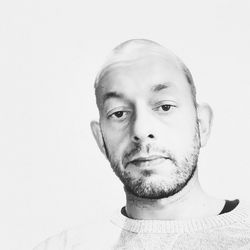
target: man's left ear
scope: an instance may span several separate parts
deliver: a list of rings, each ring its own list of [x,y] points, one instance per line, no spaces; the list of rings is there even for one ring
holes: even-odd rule
[[[198,104],[197,110],[199,129],[200,133],[201,147],[205,146],[209,137],[211,129],[213,117],[213,112],[211,108],[208,104],[204,103],[202,104]]]

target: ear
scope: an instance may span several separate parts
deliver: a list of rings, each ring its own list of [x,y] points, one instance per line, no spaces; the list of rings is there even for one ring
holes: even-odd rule
[[[198,121],[199,125],[200,137],[201,143],[201,147],[205,146],[209,137],[211,130],[212,123],[213,117],[213,112],[210,106],[209,105],[204,103],[205,104],[199,104],[197,108]]]
[[[99,148],[104,155],[106,156],[106,153],[104,143],[103,137],[100,125],[97,121],[91,121],[90,125],[91,127],[92,132],[95,139]]]

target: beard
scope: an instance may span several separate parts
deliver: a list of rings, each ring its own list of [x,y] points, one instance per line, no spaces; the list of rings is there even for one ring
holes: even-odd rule
[[[134,145],[134,147],[124,154],[121,161],[114,158],[108,149],[104,140],[104,145],[107,157],[113,170],[124,185],[125,190],[137,197],[148,199],[160,199],[172,196],[182,190],[192,178],[196,170],[200,147],[200,137],[198,123],[195,129],[195,133],[193,138],[191,147],[183,155],[178,157],[170,151],[155,146],[151,144],[144,145],[138,144]],[[167,162],[166,168],[171,165],[172,171],[168,176],[164,176],[152,174],[152,171],[146,169],[146,170],[141,171],[139,175],[127,170],[126,164],[132,157],[145,152],[148,154],[160,154],[167,158],[168,164]]]

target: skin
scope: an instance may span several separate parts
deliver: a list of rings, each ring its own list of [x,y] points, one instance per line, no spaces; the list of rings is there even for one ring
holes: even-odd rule
[[[138,52],[138,56],[130,60],[122,60],[111,64],[104,72],[97,88],[97,103],[99,108],[100,118],[99,122],[93,121],[91,125],[93,134],[101,151],[105,154],[110,163],[113,170],[123,183],[127,198],[126,211],[129,217],[139,219],[178,219],[199,217],[218,214],[224,205],[224,201],[213,198],[204,193],[198,181],[197,164],[200,147],[206,144],[210,132],[212,113],[209,105],[201,105],[195,106],[189,84],[180,66],[176,62],[176,58],[155,53],[150,53],[150,48],[147,53]]]

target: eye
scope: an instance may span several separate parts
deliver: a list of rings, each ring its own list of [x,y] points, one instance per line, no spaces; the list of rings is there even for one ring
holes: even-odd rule
[[[154,110],[155,110],[161,113],[166,113],[170,111],[170,109],[174,106],[169,104],[168,104],[165,104],[157,106]]]
[[[165,105],[162,105],[158,108],[161,109],[162,111],[166,111],[165,112],[170,110],[172,106],[167,104],[163,104]]]
[[[109,114],[109,118],[117,120],[121,120],[125,119],[127,115],[127,111],[117,111],[115,112],[110,115]]]
[[[177,108],[177,103],[175,101],[171,100],[161,100],[163,101],[156,102],[154,105],[154,106],[153,110],[157,112],[160,115],[168,115],[174,111],[174,108]]]
[[[118,118],[120,118],[124,115],[124,111],[118,111],[112,114],[112,115]]]

